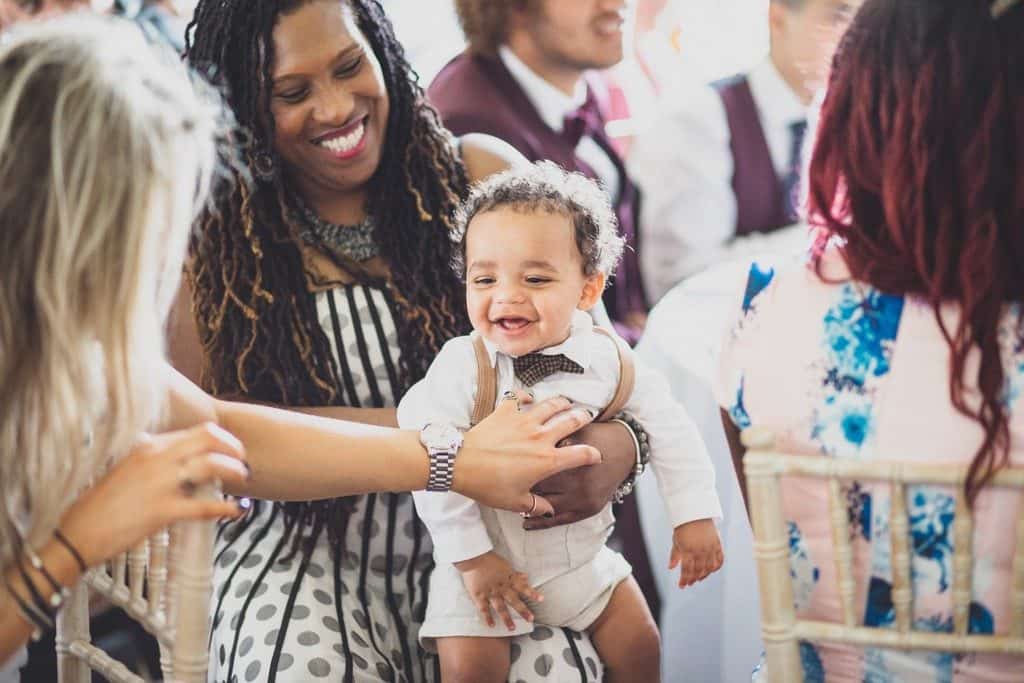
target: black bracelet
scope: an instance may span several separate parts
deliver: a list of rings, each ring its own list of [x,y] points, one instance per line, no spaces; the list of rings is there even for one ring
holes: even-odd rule
[[[33,642],[38,641],[44,631],[48,630],[51,626],[47,623],[45,615],[40,613],[36,610],[11,586],[10,582],[5,580],[5,584],[7,591],[12,597],[18,605],[20,611],[27,622],[34,627],[31,636]]]
[[[611,419],[622,424],[630,431],[636,450],[636,461],[632,471],[615,492],[613,496],[613,503],[621,503],[625,497],[631,494],[635,487],[637,478],[645,471],[649,456],[649,446],[647,432],[639,421],[627,413],[623,412]]]
[[[49,601],[52,608],[59,609],[63,603],[70,595],[69,589],[56,580],[48,570],[40,557],[26,544],[24,547],[27,556],[32,567],[43,575],[53,591],[53,594]]]
[[[74,558],[83,574],[87,572],[88,568],[82,556],[61,531],[58,528],[54,530],[54,536],[69,552]]]
[[[15,564],[23,581],[31,596],[31,604],[27,604],[12,588],[8,582],[7,588],[15,598],[24,614],[30,618],[37,627],[37,632],[33,634],[33,639],[37,641],[41,632],[53,628],[55,623],[57,608],[49,605],[43,598],[35,584],[24,567],[20,554],[15,560]]]

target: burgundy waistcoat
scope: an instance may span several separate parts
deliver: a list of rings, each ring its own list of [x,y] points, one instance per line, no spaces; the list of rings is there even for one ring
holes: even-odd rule
[[[464,52],[448,63],[440,72],[428,88],[428,97],[441,116],[445,126],[458,136],[472,132],[489,134],[508,142],[530,161],[550,160],[571,171],[578,171],[594,179],[593,170],[576,157],[574,146],[547,125],[513,76],[498,57],[476,55]],[[611,285],[605,292],[604,301],[611,319],[618,324],[630,312],[646,312],[647,306],[639,271],[638,253],[640,246],[637,226],[640,213],[640,197],[638,189],[629,179],[623,162],[604,133],[603,126],[601,132],[592,138],[614,162],[620,181],[620,192],[614,203],[621,232],[628,244]],[[617,324],[618,332],[635,344],[637,333]]]
[[[724,105],[730,132],[730,146],[734,164],[732,185],[737,203],[737,215],[735,234],[741,236],[756,232],[767,232],[786,226],[792,222],[786,214],[784,199],[783,180],[778,177],[748,80],[746,76],[738,76],[716,83],[714,86]]]

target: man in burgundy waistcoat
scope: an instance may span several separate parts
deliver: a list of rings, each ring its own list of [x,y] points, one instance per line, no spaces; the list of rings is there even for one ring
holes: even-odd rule
[[[445,66],[428,88],[428,97],[440,113],[444,123],[454,134],[486,133],[506,141],[530,161],[549,160],[600,181],[612,198],[628,248],[603,299],[616,330],[628,341],[635,344],[646,321],[647,305],[639,270],[639,194],[604,130],[604,118],[598,103],[598,93],[588,81],[586,71],[611,67],[623,58],[622,28],[627,0],[456,0],[456,7],[469,47]],[[659,602],[640,528],[635,500],[630,496],[616,508],[616,536],[654,615],[659,614]],[[533,525],[545,525],[544,520],[534,520]]]
[[[460,0],[455,3],[470,46],[441,70],[428,89],[428,96],[441,115],[446,126],[456,134],[487,133],[508,142],[530,161],[550,160],[600,181],[611,195],[628,248],[604,299],[608,313],[622,337],[635,344],[646,319],[647,306],[639,273],[638,236],[639,195],[605,131],[598,93],[585,78],[587,70],[607,68],[621,61],[623,53],[621,26],[625,11],[626,0],[596,0],[509,2],[494,0]]]
[[[640,255],[646,286],[652,304],[683,279],[716,262],[792,246],[804,236],[798,229],[779,231],[799,221],[798,190],[809,106],[817,90],[824,84],[832,51],[854,3],[847,0],[770,0],[769,7],[770,55],[748,72],[716,83],[710,87],[688,85],[668,95],[657,123],[639,135],[630,158],[630,169],[644,193],[645,251]]]

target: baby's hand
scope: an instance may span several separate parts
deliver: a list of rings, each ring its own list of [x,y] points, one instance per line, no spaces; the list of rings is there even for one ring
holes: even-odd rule
[[[710,519],[702,519],[683,524],[675,528],[673,536],[673,548],[671,553],[669,569],[674,569],[677,565],[681,565],[679,587],[683,588],[699,581],[716,571],[722,566],[724,559],[720,538],[714,522]]]
[[[461,572],[464,583],[483,620],[490,628],[495,625],[492,610],[499,615],[510,632],[514,630],[514,624],[508,609],[509,605],[527,621],[533,621],[533,615],[523,600],[542,601],[544,597],[531,587],[526,574],[515,571],[507,561],[492,551],[472,559],[455,563],[456,568]]]

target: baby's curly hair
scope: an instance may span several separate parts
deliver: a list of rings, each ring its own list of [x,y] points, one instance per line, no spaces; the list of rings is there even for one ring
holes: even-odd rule
[[[454,267],[460,277],[465,277],[465,257],[466,237],[470,222],[478,214],[506,207],[525,214],[541,212],[563,215],[572,222],[576,244],[582,258],[584,274],[588,276],[600,273],[608,277],[613,273],[625,246],[625,240],[618,232],[617,218],[607,194],[596,182],[577,172],[568,172],[552,162],[543,161],[532,164],[520,166],[491,176],[476,185],[457,212],[452,237],[459,247],[453,253]]]

